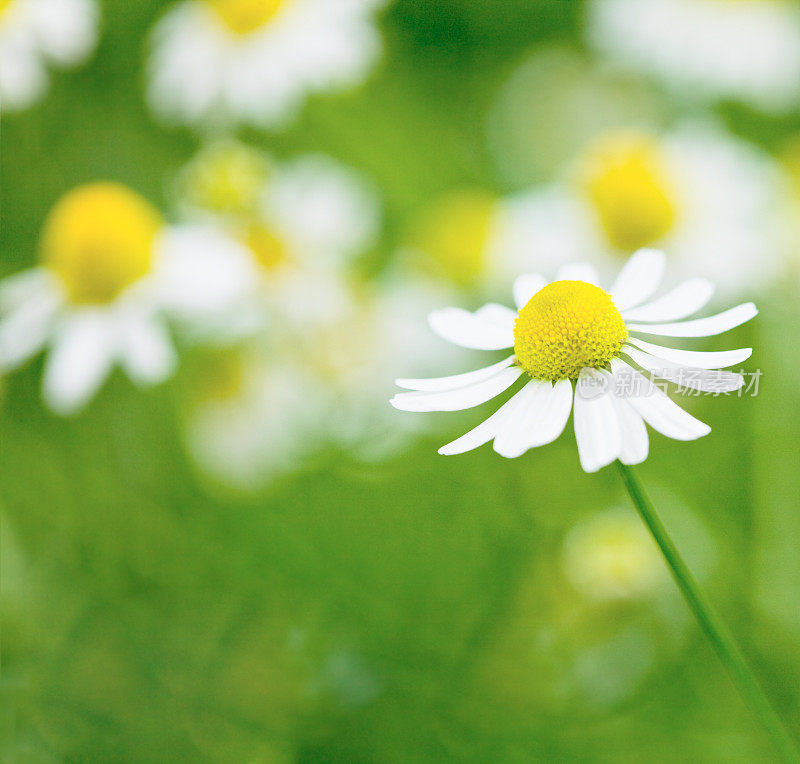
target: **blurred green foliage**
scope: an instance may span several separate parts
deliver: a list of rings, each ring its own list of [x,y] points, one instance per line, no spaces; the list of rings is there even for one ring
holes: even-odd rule
[[[153,392],[138,392],[116,376],[84,415],[63,421],[42,410],[39,362],[6,380],[0,423],[3,667],[0,689],[0,757],[7,762],[94,761],[402,762],[407,761],[769,762],[774,755],[675,592],[653,601],[598,605],[579,601],[560,568],[560,544],[573,523],[625,500],[614,470],[584,476],[571,437],[510,462],[485,449],[453,460],[436,457],[436,446],[469,427],[475,413],[441,418],[441,433],[388,463],[367,466],[333,451],[256,497],[243,498],[204,483],[184,458],[174,412],[182,378]],[[690,406],[715,428],[711,437],[686,445],[653,435],[651,457],[639,471],[691,562],[704,560],[688,512],[714,551],[703,582],[739,638],[774,703],[797,735],[800,724],[800,573],[797,457],[800,441],[794,338],[800,329],[797,303],[779,292],[764,302],[758,325],[735,338],[753,347],[764,376],[758,398],[692,399]],[[296,126],[285,134],[245,136],[279,155],[322,150],[372,177],[384,195],[388,229],[375,265],[387,258],[414,212],[439,192],[463,183],[501,190],[484,145],[485,108],[503,78],[539,40],[576,41],[581,4],[565,1],[399,0],[382,17],[387,57],[364,89],[341,97],[314,97]],[[102,41],[95,59],[78,73],[56,73],[49,97],[30,111],[2,121],[3,224],[0,239],[4,274],[34,262],[39,224],[56,197],[78,183],[99,178],[119,179],[163,204],[168,177],[193,154],[199,140],[187,131],[158,129],[145,111],[141,90],[143,39],[163,5],[159,0],[107,0]],[[769,145],[793,128],[729,109],[723,113],[738,131]]]

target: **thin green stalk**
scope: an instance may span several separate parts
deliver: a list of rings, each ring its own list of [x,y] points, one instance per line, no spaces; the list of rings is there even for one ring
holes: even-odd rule
[[[793,741],[759,685],[729,630],[716,613],[702,592],[697,582],[681,556],[631,468],[617,461],[620,473],[633,503],[660,549],[680,590],[714,648],[718,656],[730,674],[748,705],[770,735],[783,760],[795,764],[800,761],[800,757]]]

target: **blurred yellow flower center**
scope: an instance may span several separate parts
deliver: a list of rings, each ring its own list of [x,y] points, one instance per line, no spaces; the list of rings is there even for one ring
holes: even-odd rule
[[[15,0],[0,0],[0,15],[1,17],[8,8]]]
[[[163,223],[158,211],[144,199],[124,186],[113,183],[96,183],[79,187],[65,195],[51,211],[45,224],[41,244],[42,261],[61,278],[72,301],[78,304],[99,304],[111,302],[128,286],[150,271],[154,241]]]
[[[189,165],[183,176],[182,191],[189,203],[196,207],[218,213],[238,215],[250,215],[256,211],[269,173],[267,163],[260,153],[238,144],[226,144],[213,147],[205,151]]]
[[[286,263],[288,259],[287,250],[285,245],[278,236],[265,226],[256,224],[249,227],[244,235],[245,242],[254,254],[259,264],[266,269],[270,270]]]
[[[618,354],[627,337],[627,330],[621,315],[606,292],[598,287],[581,281],[558,281],[546,286],[533,296],[521,310],[516,320],[514,330],[515,342],[514,347],[518,365],[534,378],[545,380],[576,379],[583,367],[603,368]]]
[[[647,136],[636,133],[617,133],[601,137],[590,149],[580,166],[579,181],[592,203],[611,244],[626,253],[652,244],[669,232],[675,222],[676,214],[675,196],[668,175],[665,158],[656,142]]]
[[[242,36],[252,33],[271,21],[284,5],[287,0],[208,0],[211,6],[219,15],[232,32]]]
[[[428,212],[418,229],[416,239],[417,247],[432,258],[431,267],[460,287],[472,287],[483,273],[486,265],[486,248],[495,206],[495,199],[487,193],[469,190],[456,192],[441,199]]]

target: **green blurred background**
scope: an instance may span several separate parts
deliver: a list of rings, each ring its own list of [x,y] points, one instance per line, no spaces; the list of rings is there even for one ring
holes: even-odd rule
[[[474,414],[442,416],[436,432],[385,463],[365,464],[341,451],[326,451],[256,495],[243,497],[205,481],[183,455],[176,404],[185,377],[144,393],[116,375],[82,416],[59,420],[40,405],[41,361],[4,380],[0,427],[3,670],[0,685],[0,757],[7,762],[90,761],[397,762],[414,761],[769,762],[775,755],[675,592],[668,585],[645,597],[608,602],[583,599],[565,577],[561,551],[570,528],[601,511],[627,505],[615,470],[582,474],[571,435],[511,462],[485,449],[451,460],[436,456],[437,446],[474,425]],[[760,296],[760,319],[731,339],[756,348],[752,363],[765,371],[758,398],[695,398],[690,408],[715,429],[710,437],[686,445],[653,435],[650,459],[638,470],[670,529],[738,638],[781,716],[800,738],[800,512],[800,428],[794,339],[800,329],[796,284]],[[381,17],[387,55],[366,86],[350,95],[313,97],[294,128],[275,136],[243,133],[278,156],[322,150],[374,179],[383,194],[387,230],[370,268],[386,263],[413,216],[442,191],[467,184],[505,193],[485,146],[486,111],[503,81],[536,45],[556,41],[580,46],[581,3],[564,1],[398,0]],[[3,118],[1,169],[3,200],[0,248],[4,275],[32,264],[42,219],[57,198],[76,184],[100,178],[120,180],[165,206],[168,179],[200,145],[190,131],[157,128],[142,101],[143,38],[164,5],[160,0],[106,0],[101,45],[93,61],[77,73],[55,73],[49,97],[26,113]],[[732,131],[771,148],[800,127],[800,118],[770,119],[729,104],[717,111]]]

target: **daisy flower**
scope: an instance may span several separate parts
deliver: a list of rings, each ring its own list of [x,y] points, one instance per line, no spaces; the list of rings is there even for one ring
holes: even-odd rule
[[[759,150],[708,126],[684,125],[663,135],[642,129],[618,129],[596,135],[561,171],[559,179],[505,199],[492,244],[494,256],[519,272],[529,269],[532,253],[540,269],[554,268],[579,259],[588,259],[605,274],[615,270],[623,254],[646,246],[667,250],[672,270],[680,277],[698,275],[712,279],[725,297],[771,283],[783,270],[789,243],[789,186],[787,178],[775,162]]]
[[[249,283],[249,294],[235,304],[236,314],[221,317],[232,333],[259,331],[267,324],[301,327],[332,320],[348,311],[350,303],[348,277],[355,260],[377,241],[382,214],[375,193],[361,177],[327,157],[314,155],[278,162],[257,150],[240,143],[226,142],[207,146],[181,173],[176,184],[179,206],[185,219],[213,224],[223,228],[249,252],[253,276]]]
[[[170,9],[154,31],[149,66],[148,98],[155,112],[167,121],[188,124],[243,122],[263,127],[279,127],[287,122],[299,110],[307,93],[346,89],[362,83],[381,52],[382,40],[372,18],[381,1],[377,0],[183,0]]]
[[[238,251],[237,246],[212,230],[169,226],[154,207],[135,192],[120,184],[101,182],[75,188],[58,201],[47,218],[41,238],[41,265],[10,277],[0,284],[0,368],[8,370],[17,368],[46,347],[48,351],[43,383],[44,399],[56,413],[69,414],[86,405],[117,363],[137,385],[155,384],[167,378],[175,368],[176,356],[163,316],[164,305],[178,300],[199,310],[201,306],[211,307],[238,293],[237,274],[213,267],[221,258],[230,263]]]
[[[513,287],[517,310],[491,303],[472,313],[456,307],[433,311],[428,322],[439,336],[462,347],[485,350],[513,349],[513,354],[483,369],[436,379],[398,379],[397,385],[411,391],[395,395],[390,403],[403,411],[453,411],[471,408],[496,397],[523,378],[526,384],[483,423],[438,451],[446,455],[463,453],[493,440],[496,453],[517,458],[531,448],[551,443],[562,433],[572,410],[580,462],[584,470],[592,473],[618,459],[624,464],[637,464],[649,454],[646,424],[670,438],[689,441],[706,435],[711,429],[683,410],[635,367],[694,391],[730,392],[743,386],[742,375],[717,370],[740,363],[751,355],[751,348],[717,352],[700,352],[674,349],[644,341],[639,336],[703,337],[719,334],[752,319],[758,312],[751,302],[709,317],[683,321],[706,305],[714,290],[711,282],[698,278],[687,280],[657,299],[652,299],[662,280],[666,258],[661,251],[645,249],[636,252],[622,269],[608,293],[601,288],[591,265],[575,265],[563,268],[551,284],[535,273],[518,277]]]
[[[94,0],[0,0],[0,109],[4,112],[25,108],[42,96],[48,85],[46,67],[48,63],[58,67],[70,67],[82,63],[94,49],[98,34],[99,10]]]
[[[800,98],[800,10],[792,0],[654,0],[593,0],[588,7],[588,38],[598,50],[632,69],[655,75],[684,94],[693,93],[707,100],[733,99],[749,103],[762,110],[779,113],[792,109]]]

